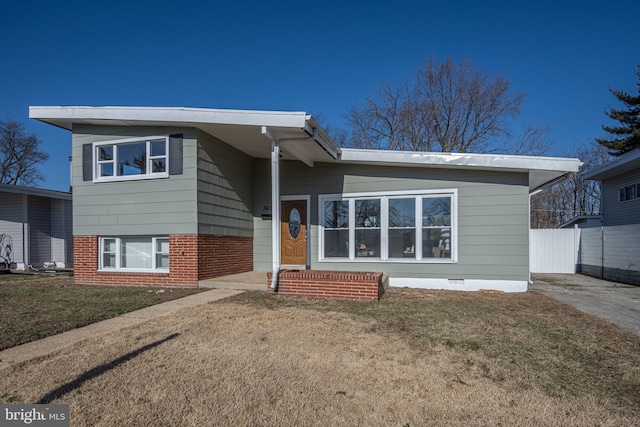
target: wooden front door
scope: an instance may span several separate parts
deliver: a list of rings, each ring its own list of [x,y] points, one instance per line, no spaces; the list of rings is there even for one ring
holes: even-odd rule
[[[302,265],[306,266],[307,262],[307,200],[290,200],[281,202],[281,264],[286,265]]]

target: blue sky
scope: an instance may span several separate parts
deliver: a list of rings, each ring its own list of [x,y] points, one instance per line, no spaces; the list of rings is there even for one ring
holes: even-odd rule
[[[260,1],[108,1],[7,1],[0,6],[0,40],[3,57],[0,63],[0,117],[18,120],[43,140],[43,147],[52,157],[42,168],[47,180],[40,187],[67,191],[71,133],[28,119],[29,105],[92,105],[187,106],[194,107],[301,111],[322,116],[323,121],[339,127],[348,108],[372,94],[379,82],[401,81],[412,76],[426,58],[472,59],[474,67],[491,75],[506,74],[515,90],[527,93],[520,119],[548,125],[555,143],[553,155],[561,155],[602,135],[601,125],[606,121],[605,108],[619,105],[607,89],[611,87],[636,93],[635,65],[640,61],[639,1],[439,1],[326,1],[322,2]]]

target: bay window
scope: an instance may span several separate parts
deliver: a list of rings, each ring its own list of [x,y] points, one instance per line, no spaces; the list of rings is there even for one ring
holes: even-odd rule
[[[152,271],[169,269],[169,237],[126,236],[128,237],[104,237],[100,238],[100,253],[99,257],[100,263],[100,270]]]
[[[335,195],[323,195],[319,197],[320,213],[323,220],[320,225],[319,248],[320,260],[351,261],[386,261],[409,262],[413,261],[434,262],[457,262],[456,211],[457,190],[439,190],[438,191],[371,193]]]

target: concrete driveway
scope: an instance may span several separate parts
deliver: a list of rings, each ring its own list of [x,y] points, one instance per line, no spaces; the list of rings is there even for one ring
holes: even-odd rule
[[[545,295],[614,324],[635,334],[640,336],[640,287],[602,280],[579,274],[532,274],[533,284],[529,285],[529,290]]]

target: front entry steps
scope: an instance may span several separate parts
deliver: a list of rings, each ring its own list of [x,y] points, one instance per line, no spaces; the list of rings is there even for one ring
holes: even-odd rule
[[[351,272],[316,270],[281,270],[278,276],[278,287],[275,292],[285,295],[306,296],[313,297],[378,301],[388,286],[388,275],[380,272]],[[267,272],[268,290],[274,292],[270,287],[273,273]]]

